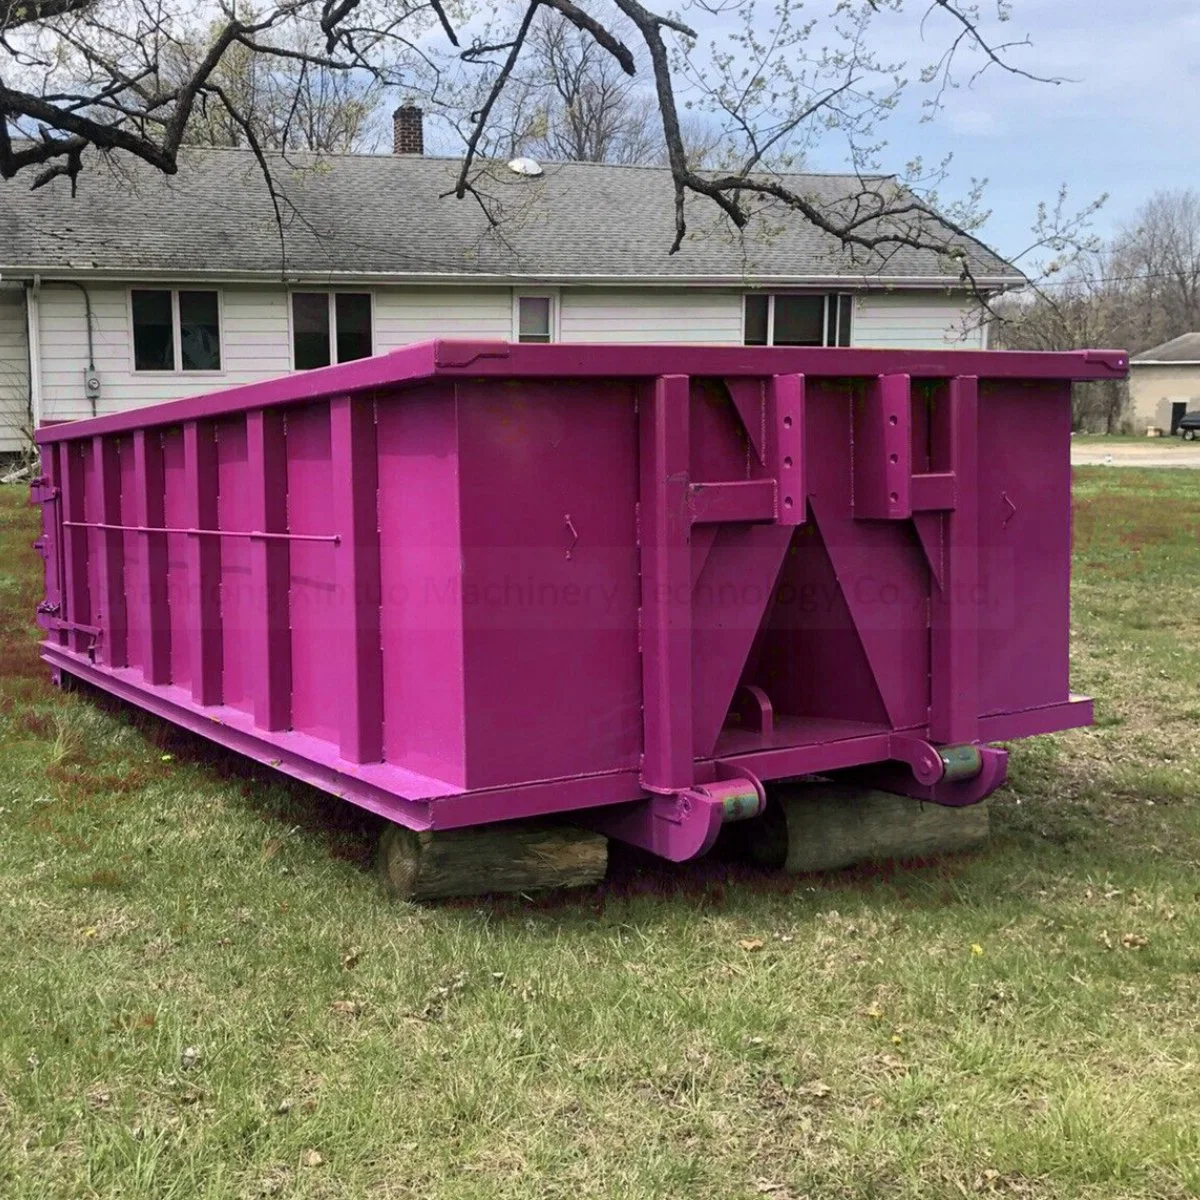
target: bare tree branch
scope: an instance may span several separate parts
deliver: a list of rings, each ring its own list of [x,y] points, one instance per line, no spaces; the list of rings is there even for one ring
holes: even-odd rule
[[[611,33],[601,24],[569,0],[541,0],[546,7],[555,9],[579,29],[590,34],[602,48],[606,50],[615,58],[627,75],[632,76],[637,73],[633,55],[626,45]]]
[[[998,43],[992,43],[982,35],[977,17],[972,17],[954,0],[930,0],[929,13],[939,9],[947,14],[962,27],[958,38],[953,43],[946,55],[952,55],[962,39],[966,39],[983,53],[987,61],[984,66],[993,65],[1009,73],[1035,82],[1057,84],[1064,82],[1061,78],[1040,76],[1019,67],[1006,57],[1007,52],[1018,47],[1030,45],[1028,39]],[[942,61],[948,61],[944,55]]]
[[[76,187],[89,149],[134,157],[167,174],[176,172],[180,148],[190,142],[247,144],[267,170],[272,150],[353,145],[385,88],[422,98],[427,111],[463,127],[463,157],[451,194],[480,201],[493,224],[498,218],[472,183],[477,162],[498,146],[538,145],[552,157],[639,161],[666,159],[674,205],[673,254],[684,245],[694,198],[712,203],[737,231],[759,218],[806,220],[870,271],[906,247],[935,252],[965,285],[979,290],[975,231],[982,216],[977,185],[962,204],[942,205],[936,196],[948,167],[915,163],[901,175],[889,175],[879,161],[887,140],[882,130],[905,88],[917,88],[931,115],[949,103],[955,88],[993,68],[1030,81],[1060,83],[1023,67],[1018,56],[1028,40],[997,37],[1011,0],[838,0],[823,18],[790,0],[766,8],[752,0],[692,0],[699,30],[648,0],[511,0],[494,13],[447,7],[445,0],[258,0],[254,10],[220,0],[210,8],[167,5],[163,0],[0,0],[0,178],[28,171],[34,188],[65,175]],[[888,61],[880,52],[876,17],[901,13],[942,39],[922,66]],[[846,196],[810,195],[793,172],[810,150],[839,139],[853,185]],[[1041,243],[1078,244],[1078,230],[1061,210]],[[719,171],[706,170],[704,154],[719,158]]]
[[[10,30],[63,15],[80,11],[88,7],[94,0],[0,0],[0,29]]]
[[[461,168],[453,193],[459,200],[467,193],[469,173],[480,141],[486,128],[489,115],[504,88],[521,52],[533,20],[539,8],[540,0],[531,0],[518,30],[510,45],[509,52],[483,105],[476,115],[475,127],[468,141]]]

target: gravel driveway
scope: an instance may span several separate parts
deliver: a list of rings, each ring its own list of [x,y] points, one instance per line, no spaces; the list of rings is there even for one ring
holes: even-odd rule
[[[1110,445],[1092,442],[1071,445],[1071,465],[1098,465],[1152,467],[1200,468],[1200,441],[1184,442],[1178,438],[1148,438],[1145,443],[1115,442]]]

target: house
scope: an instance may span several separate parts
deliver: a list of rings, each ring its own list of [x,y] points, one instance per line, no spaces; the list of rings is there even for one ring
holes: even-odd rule
[[[1173,436],[1185,412],[1200,409],[1200,332],[1190,332],[1131,357],[1129,386],[1131,413],[1135,431],[1140,433],[1152,428]]]
[[[741,236],[708,200],[688,200],[689,236],[678,254],[670,255],[675,210],[668,170],[586,163],[484,167],[464,201],[450,198],[460,161],[423,155],[420,111],[407,106],[396,112],[395,154],[272,156],[273,197],[252,151],[196,148],[181,152],[178,174],[167,177],[139,162],[93,155],[73,191],[65,178],[33,191],[22,177],[0,184],[0,450],[15,449],[31,422],[70,419],[156,402],[367,355],[432,337],[610,342],[616,341],[934,347],[983,345],[985,336],[957,264],[932,251],[902,248],[875,255],[853,254],[792,211],[764,206]],[[980,289],[999,290],[1021,284],[1023,276],[984,246],[972,240],[962,248]],[[859,177],[807,174],[788,184],[828,204],[862,191]]]

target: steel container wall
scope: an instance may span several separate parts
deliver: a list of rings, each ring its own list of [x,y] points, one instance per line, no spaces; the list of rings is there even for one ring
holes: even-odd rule
[[[999,781],[955,783],[929,754],[1088,722],[1090,705],[1068,692],[1071,380],[1123,377],[1129,360],[1119,351],[1062,354],[637,346],[532,346],[439,342],[327,369],[38,432],[45,470],[33,497],[44,504],[45,600],[39,611],[46,662],[242,752],[412,827],[441,827],[614,804],[613,831],[662,849],[637,823],[689,812],[688,797],[718,795],[719,786],[858,766],[943,803],[970,802]]]

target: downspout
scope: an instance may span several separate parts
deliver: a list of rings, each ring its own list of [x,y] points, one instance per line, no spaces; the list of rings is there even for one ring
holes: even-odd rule
[[[94,350],[93,317],[89,294],[84,284],[76,280],[70,279],[65,279],[60,282],[79,288],[84,298],[86,330],[87,334],[88,354],[87,370],[90,375],[95,373]],[[97,415],[97,402],[95,396],[90,396],[92,418]]]
[[[27,349],[29,367],[30,408],[34,431],[40,428],[44,417],[41,378],[40,327],[40,299],[41,283],[40,276],[35,273],[31,284],[26,285]]]

